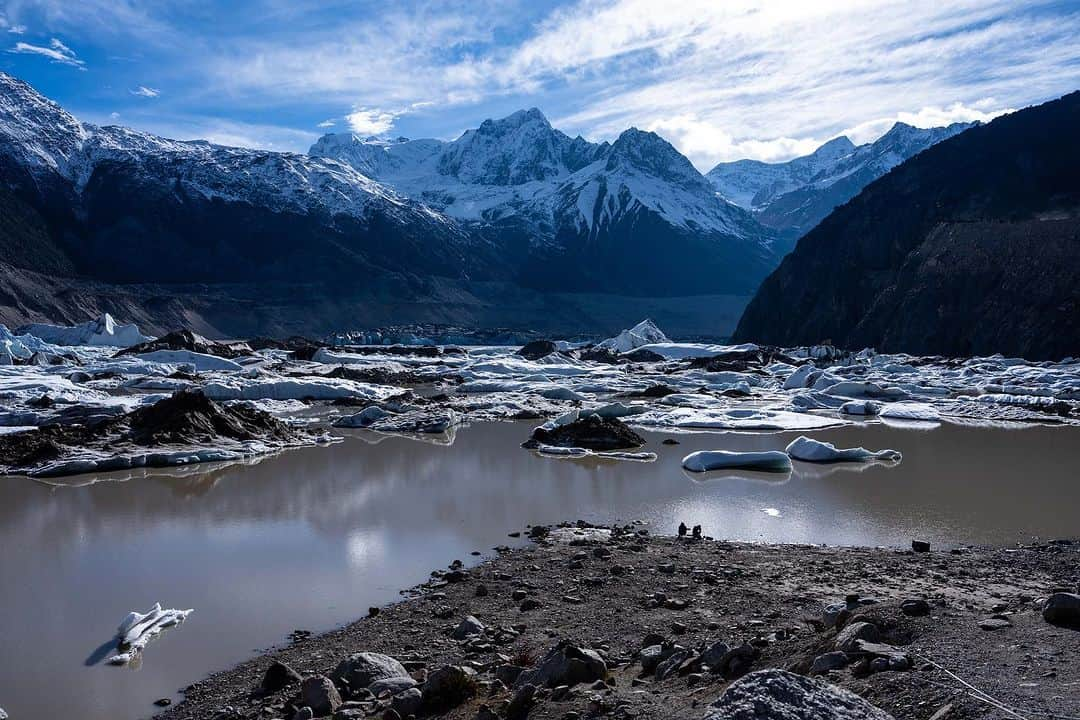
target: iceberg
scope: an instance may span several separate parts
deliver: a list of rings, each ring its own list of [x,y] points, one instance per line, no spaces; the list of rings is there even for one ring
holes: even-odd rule
[[[646,319],[632,328],[621,332],[616,336],[605,340],[597,344],[597,347],[620,353],[625,353],[646,345],[670,342],[666,335],[650,320]]]
[[[800,436],[786,447],[786,452],[791,458],[805,462],[828,463],[849,461],[862,462],[874,460],[880,460],[892,462],[899,462],[903,456],[899,451],[888,449],[877,451],[870,451],[862,447],[841,449],[836,447],[831,443],[815,440],[804,436]]]
[[[31,335],[45,342],[62,346],[79,346],[83,345],[129,347],[154,339],[142,334],[134,324],[118,324],[109,313],[104,313],[95,320],[72,326],[63,326],[40,323],[29,324],[19,329],[19,333]]]
[[[139,655],[149,642],[165,629],[182,623],[193,610],[163,609],[158,602],[147,613],[132,612],[127,615],[118,627],[117,636],[119,652],[108,658],[106,662],[113,665],[126,665]]]
[[[741,452],[716,450],[718,451],[698,451],[690,454],[683,458],[682,467],[691,472],[705,472],[723,469],[739,469],[756,470],[768,472],[789,472],[792,468],[791,460],[786,453],[779,451],[761,451]]]

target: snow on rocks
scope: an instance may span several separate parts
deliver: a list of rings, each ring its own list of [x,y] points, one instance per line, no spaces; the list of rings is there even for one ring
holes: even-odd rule
[[[717,450],[715,451],[698,451],[690,454],[683,458],[682,467],[691,472],[706,472],[725,469],[741,469],[783,473],[792,470],[791,460],[786,453],[779,451],[759,451],[741,452]]]
[[[837,448],[831,443],[812,439],[805,436],[800,436],[786,447],[785,451],[791,458],[807,462],[825,463],[849,461],[862,462],[873,460],[879,460],[893,462],[899,462],[902,456],[900,452],[888,449],[877,451],[869,451],[862,447],[841,449]]]
[[[152,338],[141,333],[135,324],[118,324],[110,314],[104,313],[95,320],[72,326],[63,326],[38,323],[26,325],[19,329],[20,333],[33,336],[47,343],[60,346],[96,346],[129,347],[152,340]]]
[[[114,665],[127,665],[142,652],[149,642],[167,628],[181,624],[194,610],[163,609],[159,602],[144,614],[134,611],[127,615],[117,629],[118,652],[106,659],[106,663]]]

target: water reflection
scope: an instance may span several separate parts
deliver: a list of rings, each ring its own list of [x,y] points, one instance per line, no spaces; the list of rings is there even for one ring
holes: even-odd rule
[[[680,458],[698,449],[780,450],[799,433],[679,434],[680,446],[661,445],[664,434],[648,434],[657,462],[635,463],[589,458],[578,460],[541,457],[520,448],[533,423],[525,423],[470,426],[448,436],[417,439],[355,431],[337,446],[299,450],[249,462],[113,473],[45,484],[21,478],[0,478],[0,634],[6,641],[0,660],[0,703],[15,717],[133,718],[151,713],[151,701],[276,641],[296,628],[322,629],[353,619],[451,561],[507,541],[508,530],[579,517],[596,521],[646,520],[670,533],[680,521],[702,525],[707,535],[751,540],[903,545],[915,536],[939,543],[1011,543],[1034,535],[1065,536],[1078,531],[1069,511],[1080,499],[1069,456],[1076,428],[973,428],[944,424],[934,430],[908,430],[873,423],[816,432],[811,435],[842,447],[895,448],[905,457],[899,466],[841,464],[818,466],[797,462],[789,475],[748,472],[689,474],[681,470]],[[130,673],[90,663],[95,649],[129,610],[158,603],[197,609],[187,623],[149,646],[141,668]]]

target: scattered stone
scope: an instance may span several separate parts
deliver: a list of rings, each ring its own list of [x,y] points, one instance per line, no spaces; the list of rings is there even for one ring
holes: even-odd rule
[[[579,647],[567,641],[561,641],[547,653],[536,668],[521,673],[513,685],[519,687],[530,684],[540,687],[553,688],[562,685],[572,686],[581,683],[587,683],[605,679],[607,675],[607,665],[595,650]]]
[[[981,629],[988,631],[1000,630],[1005,628],[1012,627],[1012,623],[1006,619],[997,617],[982,619],[978,624]]]
[[[507,720],[524,720],[535,703],[535,698],[537,691],[537,686],[530,684],[526,684],[517,689],[506,710],[506,716]]]
[[[931,546],[929,542],[913,540],[911,546],[913,551],[919,553],[929,553],[931,550]]]
[[[346,682],[352,690],[365,689],[377,680],[399,677],[410,677],[408,672],[402,664],[392,657],[378,653],[360,652],[352,655],[340,663],[332,674],[333,679]]]
[[[850,662],[849,656],[845,652],[837,651],[833,651],[817,656],[813,661],[810,672],[812,675],[823,674],[833,670],[837,670],[847,666]]]
[[[485,630],[485,626],[473,616],[470,615],[465,617],[457,627],[453,630],[452,637],[456,640],[464,640],[474,636],[483,634]]]
[[[926,600],[920,599],[908,599],[901,603],[901,610],[905,615],[912,616],[924,616],[929,614],[931,609],[929,604]]]
[[[159,707],[167,707],[172,704],[172,700],[169,698],[160,698],[155,700],[153,704]],[[0,720],[2,720],[2,718],[6,718],[6,714],[0,709]]]
[[[394,695],[391,701],[391,710],[398,714],[399,717],[406,718],[419,714],[425,703],[425,698],[420,689],[413,687],[402,691]]]
[[[1044,620],[1049,623],[1064,627],[1080,629],[1080,595],[1068,592],[1056,592],[1049,597],[1045,603],[1042,612]]]
[[[521,612],[526,612],[540,608],[543,605],[540,601],[534,598],[526,598],[521,604],[519,608]]]
[[[421,688],[425,707],[434,710],[444,710],[455,707],[476,694],[477,688],[476,671],[471,667],[455,665],[448,665],[440,668],[430,674]]]
[[[303,679],[301,686],[301,695],[303,704],[310,708],[316,717],[331,715],[342,704],[342,700],[335,685],[328,677],[321,675],[315,675]]]
[[[880,639],[880,632],[876,625],[868,622],[851,622],[844,627],[837,636],[834,642],[834,650],[846,652],[853,652],[858,650],[857,641],[862,640],[877,643]]]
[[[824,720],[892,720],[891,716],[854,694],[830,684],[782,670],[772,669],[754,672],[731,684],[716,702],[712,704],[704,716],[704,720],[799,720],[803,719]]]
[[[286,664],[278,661],[275,661],[268,667],[260,684],[260,690],[264,693],[269,694],[277,692],[291,685],[298,684],[302,681],[302,677]]]

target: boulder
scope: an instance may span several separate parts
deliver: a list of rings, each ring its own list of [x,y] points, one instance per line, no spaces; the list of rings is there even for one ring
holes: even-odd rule
[[[391,709],[401,717],[405,718],[418,715],[423,707],[425,700],[420,689],[413,687],[400,692],[392,697],[391,704]]]
[[[808,720],[892,720],[892,716],[873,706],[855,694],[821,681],[778,669],[755,671],[731,684],[720,697],[705,713],[703,720]]]
[[[524,720],[535,703],[536,699],[537,686],[531,684],[527,684],[517,689],[506,710],[506,716],[507,720]]]
[[[453,631],[452,636],[455,640],[461,640],[484,633],[485,627],[480,621],[473,616],[470,615],[465,617]]]
[[[590,649],[578,647],[567,641],[562,641],[549,651],[536,668],[521,673],[515,682],[514,687],[519,688],[527,684],[543,687],[553,688],[562,685],[572,686],[581,683],[589,683],[607,678],[607,666],[599,654]]]
[[[657,680],[663,680],[675,674],[684,663],[697,655],[692,650],[681,648],[673,653],[656,667],[655,676]]]
[[[371,693],[376,696],[388,691],[393,695],[416,686],[418,683],[412,677],[407,676],[399,677],[383,678],[375,681],[368,686],[367,690]]]
[[[711,669],[719,666],[722,660],[731,649],[725,642],[715,642],[708,647],[701,655],[701,661],[702,665],[707,666]]]
[[[275,661],[268,668],[265,673],[260,685],[260,690],[265,693],[274,693],[291,685],[300,683],[302,680],[301,676],[285,663]]]
[[[1047,622],[1055,625],[1080,629],[1080,595],[1066,592],[1057,592],[1050,596],[1045,603],[1043,609],[1043,618]]]
[[[538,360],[557,351],[557,347],[555,343],[549,340],[535,340],[527,343],[517,351],[518,355],[528,360]]]
[[[823,674],[833,670],[841,669],[849,664],[850,660],[846,652],[834,651],[817,656],[813,661],[810,672],[812,675]]]
[[[531,449],[543,445],[562,447],[579,447],[597,451],[610,451],[636,448],[645,444],[645,439],[618,419],[613,417],[602,417],[592,414],[565,424],[549,428],[541,425],[534,430],[530,439],[523,446]]]
[[[401,663],[389,656],[376,653],[360,652],[352,655],[341,662],[332,674],[333,679],[345,681],[354,691],[367,688],[375,681],[390,678],[410,677],[407,671]]]
[[[834,641],[835,650],[846,652],[853,652],[858,650],[857,641],[862,640],[870,642],[878,642],[880,638],[880,632],[876,625],[868,622],[851,622],[842,629]]]
[[[303,704],[311,709],[315,717],[321,717],[331,715],[342,704],[342,700],[336,688],[330,678],[322,675],[315,675],[303,679],[301,686],[301,695]]]
[[[474,696],[477,688],[476,671],[469,667],[452,665],[446,665],[430,673],[421,689],[425,706],[433,710],[443,710],[455,707],[468,698]]]

